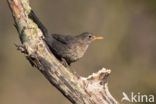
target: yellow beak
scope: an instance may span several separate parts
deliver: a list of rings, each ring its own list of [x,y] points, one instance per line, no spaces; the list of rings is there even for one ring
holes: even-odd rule
[[[102,37],[94,37],[93,41],[94,40],[99,40],[104,38]]]

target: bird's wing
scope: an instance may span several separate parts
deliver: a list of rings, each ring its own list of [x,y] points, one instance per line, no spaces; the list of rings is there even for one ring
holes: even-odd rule
[[[60,42],[64,44],[66,44],[71,40],[73,40],[73,36],[67,35],[56,34],[52,34],[53,38]]]

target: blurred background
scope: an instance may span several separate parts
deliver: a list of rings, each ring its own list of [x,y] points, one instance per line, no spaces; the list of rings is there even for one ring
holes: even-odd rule
[[[40,19],[48,29],[52,33],[68,34],[72,34],[76,35],[85,32],[91,32],[99,36],[103,36],[104,40],[97,41],[93,42],[87,51],[84,57],[77,62],[72,64],[72,69],[76,70],[81,76],[87,76],[94,72],[96,72],[103,67],[113,70],[109,78],[109,87],[110,91],[115,98],[120,102],[122,97],[122,92],[126,92],[129,97],[131,92],[144,94],[148,95],[152,94],[156,96],[156,0],[84,0],[31,0],[31,5],[33,9]],[[31,66],[24,56],[24,55],[17,51],[15,45],[14,47],[14,42],[20,42],[17,32],[13,25],[14,22],[10,11],[7,4],[6,0],[0,0],[0,70],[0,104],[70,104],[70,102],[58,91],[52,86],[36,68],[32,68]],[[128,104],[133,104],[125,101],[121,103]],[[143,104],[150,104],[144,102]],[[140,104],[139,102],[134,104]]]

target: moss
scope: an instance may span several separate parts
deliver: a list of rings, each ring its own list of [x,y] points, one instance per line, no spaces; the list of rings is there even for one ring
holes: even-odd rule
[[[21,0],[22,3],[25,9],[27,14],[29,14],[31,10],[31,8],[30,8],[28,0]]]
[[[74,76],[72,72],[70,72],[70,68],[69,67],[65,68],[67,69],[67,72],[70,77],[72,85],[75,87],[73,88],[80,90],[80,86],[78,86],[78,85],[74,79]]]

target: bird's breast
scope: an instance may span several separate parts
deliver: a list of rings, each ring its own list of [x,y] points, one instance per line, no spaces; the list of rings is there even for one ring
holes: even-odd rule
[[[82,57],[86,51],[88,47],[88,45],[84,46],[78,45],[72,45],[72,50],[71,48],[72,51],[70,55],[72,55],[72,57],[70,57],[72,61],[75,61]]]

